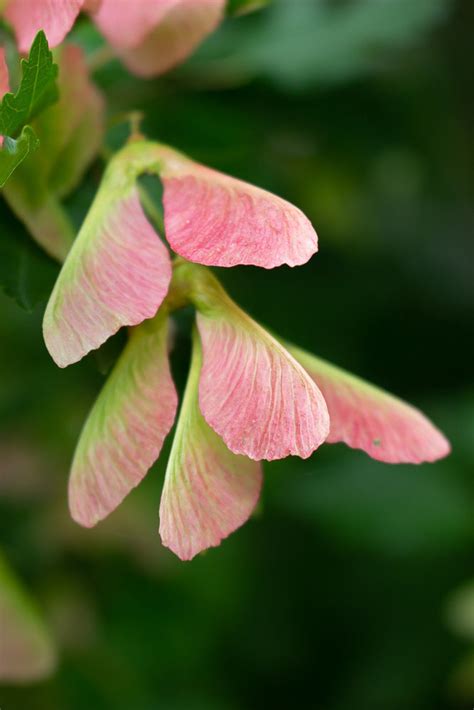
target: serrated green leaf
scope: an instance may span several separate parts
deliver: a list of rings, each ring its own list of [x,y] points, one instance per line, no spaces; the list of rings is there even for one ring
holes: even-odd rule
[[[3,187],[16,168],[21,164],[26,157],[37,149],[39,142],[34,130],[29,125],[25,125],[18,140],[7,136],[4,141],[3,148],[0,152],[0,187]]]
[[[58,92],[56,81],[58,70],[57,66],[54,62],[44,31],[40,31],[36,36],[31,48],[28,59],[22,60],[21,64],[22,76],[19,88],[15,94],[7,93],[3,98],[0,108],[0,134],[13,138],[17,137],[25,125],[29,122],[44,109],[56,101],[58,97]]]

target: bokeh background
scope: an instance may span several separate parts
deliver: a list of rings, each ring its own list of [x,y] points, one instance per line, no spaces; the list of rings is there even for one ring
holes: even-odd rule
[[[8,253],[10,238],[25,244],[16,275],[30,272],[16,296],[29,313],[5,294],[0,295],[0,540],[3,553],[40,606],[59,652],[58,670],[49,680],[32,685],[0,687],[1,710],[246,710],[295,707],[322,710],[462,710],[474,704],[474,603],[467,587],[474,577],[474,219],[473,202],[474,146],[473,0],[275,0],[269,7],[245,17],[229,19],[185,65],[155,82],[130,77],[116,61],[98,68],[94,77],[107,94],[109,116],[108,149],[122,143],[129,129],[119,116],[133,108],[144,112],[143,131],[152,138],[172,144],[201,161],[276,192],[304,209],[320,235],[320,252],[304,268],[267,271],[245,267],[218,272],[232,296],[255,317],[286,338],[418,404],[446,433],[454,445],[451,458],[431,466],[386,466],[341,445],[323,447],[305,462],[293,458],[266,466],[262,503],[253,519],[218,548],[184,564],[162,547],[157,533],[159,501],[167,450],[142,484],[107,521],[87,532],[68,518],[66,492],[68,468],[80,428],[102,382],[108,353],[62,371],[52,363],[41,340],[41,317],[57,268],[33,250],[25,232],[1,201],[1,252]],[[67,206],[79,225],[100,180],[103,164],[98,160]],[[179,315],[174,372],[181,388],[186,376],[191,314]],[[75,30],[76,40],[92,49],[98,40],[85,20]]]

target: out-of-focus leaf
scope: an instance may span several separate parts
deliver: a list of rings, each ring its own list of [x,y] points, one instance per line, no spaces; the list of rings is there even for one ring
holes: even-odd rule
[[[207,73],[206,80],[211,81],[214,74],[220,81],[225,75],[240,81],[257,76],[265,76],[286,88],[300,90],[322,82],[327,83],[351,80],[383,67],[389,51],[403,50],[444,16],[451,5],[451,0],[351,0],[343,3],[335,3],[324,0],[275,0],[264,17],[248,23],[230,23],[222,27],[203,47],[189,64]]]
[[[2,226],[2,231],[0,237],[0,288],[17,302],[25,310],[32,311],[37,303],[47,298],[53,286],[58,270],[57,264],[31,241],[22,224],[15,219],[2,200],[0,200],[0,222]]]
[[[32,682],[48,676],[53,672],[56,662],[56,656],[52,640],[33,600],[15,577],[8,566],[6,560],[0,555],[0,681],[17,682],[17,683]]]
[[[30,125],[25,125],[18,139],[5,137],[2,150],[0,152],[0,187],[3,187],[12,174],[29,154],[36,150],[39,144],[38,138]]]
[[[269,4],[273,0],[229,0],[227,8],[227,12],[231,15],[241,15],[245,14],[261,9]]]
[[[60,95],[58,102],[40,115],[34,124],[42,145],[43,161],[43,181],[47,183],[49,190],[61,198],[67,195],[75,188],[100,148],[104,130],[104,117],[105,103],[102,95],[91,80],[85,54],[79,47],[72,45],[64,45],[57,51],[56,58],[59,67],[58,84]]]
[[[450,679],[449,686],[451,693],[459,704],[455,707],[472,707],[472,700],[474,696],[474,652],[472,651],[465,656],[455,669]]]
[[[474,640],[474,581],[471,582],[458,589],[449,599],[447,612],[448,622],[452,630],[456,633],[468,639]]]
[[[58,90],[56,84],[56,80],[58,69],[54,63],[44,31],[40,31],[32,44],[28,59],[24,59],[21,64],[22,76],[19,88],[15,94],[7,93],[3,98],[0,108],[0,135],[15,137],[19,134],[23,127],[44,109],[56,101],[58,97]]]

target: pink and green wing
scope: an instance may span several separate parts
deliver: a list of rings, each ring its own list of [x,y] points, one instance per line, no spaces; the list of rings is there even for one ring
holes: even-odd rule
[[[173,250],[189,261],[207,265],[230,267],[239,264],[271,268],[286,264],[294,266],[306,263],[318,248],[317,236],[310,222],[298,208],[274,194],[201,165],[168,148],[163,148],[161,176],[164,186],[164,202],[166,236]]]
[[[155,315],[167,292],[171,276],[171,265],[168,252],[146,217],[140,203],[134,175],[128,176],[126,164],[117,167],[115,159],[110,165],[91,209],[66,259],[51,296],[45,313],[43,329],[47,348],[58,366],[63,367],[79,360],[90,351],[97,348],[122,327],[136,325]]]
[[[331,443],[344,442],[350,447],[363,450],[374,459],[388,463],[418,463],[435,461],[448,455],[450,451],[449,443],[442,433],[417,409],[392,395],[304,351],[292,346],[288,346],[289,350],[302,365],[318,386],[323,394],[329,410],[330,420],[330,431],[327,441]]]
[[[0,47],[0,101],[5,93],[9,92],[9,75],[5,57],[5,50]],[[3,136],[0,136],[0,148],[3,144]]]
[[[13,575],[4,558],[0,554],[0,683],[19,683],[39,681],[52,673],[56,664],[56,654],[51,638],[37,609],[27,593]]]
[[[221,541],[246,522],[254,509],[259,497],[262,483],[261,465],[245,457],[233,454],[216,434],[206,423],[199,409],[198,400],[198,381],[201,362],[200,344],[195,338],[192,364],[166,473],[160,508],[160,534],[164,545],[168,547],[183,560],[189,560],[205,549],[219,545]]]
[[[306,458],[326,439],[329,431],[329,420],[327,408],[321,392],[299,363],[266,331],[239,308],[227,295],[213,275],[204,267],[183,263],[175,271],[175,284],[183,275],[190,286],[190,297],[197,310],[197,324],[203,351],[203,361],[199,389],[199,404],[205,419],[232,452],[257,460],[273,460],[295,455]]]
[[[158,457],[164,440],[173,425],[177,407],[177,396],[170,372],[167,348],[168,322],[165,314],[160,314],[155,320],[143,324],[132,331],[129,341],[92,409],[81,434],[73,461],[69,485],[69,498],[72,517],[83,526],[91,527],[111,513],[122,501],[131,490],[139,484]]]
[[[115,0],[103,0],[95,19],[102,32],[118,53],[131,71],[142,76],[153,76],[163,73],[185,59],[217,26],[224,16],[225,0],[156,0],[152,3],[147,0],[138,0],[118,6]]]
[[[5,50],[0,47],[0,100],[3,96],[3,95],[9,91],[9,75],[5,57]]]
[[[95,22],[109,43],[116,48],[129,49],[140,45],[144,40],[174,7],[179,4],[181,0],[140,0],[117,3],[117,0],[103,0],[94,16]]]
[[[20,52],[27,52],[39,30],[44,30],[50,46],[54,47],[60,44],[73,25],[84,4],[84,0],[8,0],[4,14],[6,19],[13,26]]]

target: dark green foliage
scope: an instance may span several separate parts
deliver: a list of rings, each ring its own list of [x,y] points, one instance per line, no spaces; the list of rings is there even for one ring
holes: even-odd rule
[[[58,271],[58,265],[44,253],[31,239],[22,224],[14,218],[2,199],[0,199],[0,222],[1,226],[0,241],[0,288],[17,302],[24,310],[32,311],[36,304],[47,299],[50,293]]]
[[[264,76],[287,90],[299,91],[325,83],[356,80],[362,76],[380,72],[390,67],[415,45],[421,33],[426,33],[446,16],[452,2],[447,0],[274,0],[267,9],[236,23],[227,23],[220,33],[211,37],[189,65],[189,71],[196,70],[206,82],[228,80],[241,82],[243,77],[247,79]]]

